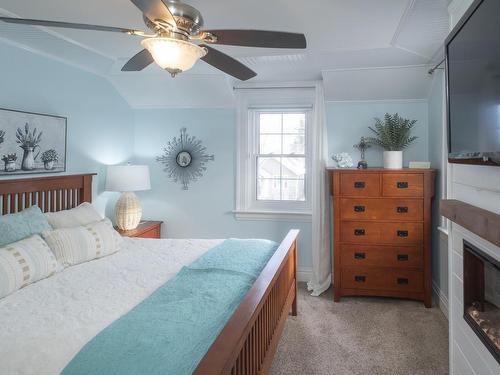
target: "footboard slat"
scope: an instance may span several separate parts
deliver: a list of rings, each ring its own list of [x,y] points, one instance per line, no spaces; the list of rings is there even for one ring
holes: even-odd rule
[[[260,375],[268,372],[287,317],[296,302],[297,284],[296,276],[297,248],[297,230],[291,230],[279,247],[237,309],[195,370],[194,375],[219,375],[223,374],[240,375]]]

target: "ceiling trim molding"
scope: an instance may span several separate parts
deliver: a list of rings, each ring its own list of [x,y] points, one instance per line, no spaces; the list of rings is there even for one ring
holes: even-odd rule
[[[429,60],[430,60],[432,56],[424,55],[418,52],[408,48],[401,46],[396,43],[396,44],[393,45],[394,48],[398,48],[399,49],[415,55],[426,59]]]
[[[156,110],[167,109],[171,110],[176,109],[236,109],[236,103],[226,106],[215,105],[197,104],[173,105],[167,105],[169,104],[161,105],[143,105],[133,106],[129,103],[128,103],[132,110]]]
[[[325,69],[321,70],[321,73],[339,72],[350,71],[354,71],[377,70],[383,70],[400,69],[423,68],[428,68],[433,66],[430,64],[418,64],[416,65],[411,65],[393,66],[371,67],[367,67],[347,68]]]
[[[390,102],[395,103],[393,102],[402,103],[427,103],[429,99],[423,98],[420,98],[416,99],[384,99],[362,100],[325,100],[325,103],[354,103],[352,104],[361,103],[359,104],[366,103],[385,103]]]
[[[104,78],[106,78],[105,75],[97,71],[90,69],[83,65],[78,64],[71,61],[54,55],[49,53],[44,52],[24,44],[13,41],[11,39],[0,37],[0,41],[4,43],[12,46],[16,48],[24,50],[28,52],[59,63],[70,66],[77,69],[82,70],[88,73]]]
[[[242,83],[233,85],[233,89],[237,90],[240,89],[266,89],[289,88],[293,88],[297,87],[304,88],[315,88],[317,84],[321,82],[320,80],[313,81],[310,80],[306,81],[290,81],[282,82],[278,81],[256,82]]]
[[[395,47],[397,43],[397,39],[398,39],[400,34],[402,31],[405,22],[406,22],[411,10],[412,10],[415,4],[416,0],[409,0],[405,9],[401,17],[397,27],[393,36],[390,42],[390,45]]]

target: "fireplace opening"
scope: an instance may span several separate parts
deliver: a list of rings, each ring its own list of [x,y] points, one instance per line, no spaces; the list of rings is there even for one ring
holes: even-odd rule
[[[464,318],[500,364],[500,262],[494,259],[466,241],[464,241],[463,263],[464,269]]]

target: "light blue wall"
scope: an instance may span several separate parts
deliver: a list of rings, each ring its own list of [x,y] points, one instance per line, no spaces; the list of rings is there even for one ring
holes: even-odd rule
[[[122,163],[131,157],[133,149],[133,113],[127,104],[107,80],[90,73],[0,42],[0,107],[25,111],[58,115],[68,117],[67,166],[67,173],[99,172],[95,182],[98,197],[96,203],[102,211],[107,206],[109,212],[113,205],[106,201],[115,196],[108,193],[102,194],[105,169],[102,165]]]
[[[360,153],[352,146],[360,141],[361,136],[370,136],[371,132],[368,127],[373,126],[375,117],[383,118],[386,112],[393,114],[398,113],[405,118],[414,119],[418,121],[414,129],[414,134],[419,137],[415,144],[409,147],[404,153],[404,165],[407,166],[409,161],[428,161],[428,105],[426,101],[374,101],[372,102],[333,102],[327,103],[328,135],[329,150],[330,156],[335,153],[346,152],[352,154],[355,166],[360,159]],[[382,149],[372,147],[367,151],[366,158],[370,167],[382,166]],[[335,165],[334,160],[329,163]]]
[[[443,71],[436,70],[434,74],[429,100],[429,157],[432,164],[438,171],[436,182],[436,197],[433,204],[433,255],[432,259],[433,273],[433,282],[447,298],[448,294],[448,255],[447,238],[437,229],[441,221],[441,217],[439,213],[439,202],[442,196],[443,188],[442,178],[443,170],[442,166],[443,160],[443,114],[445,109],[443,104],[445,89]]]
[[[301,230],[299,245],[299,265],[302,269],[311,267],[311,224],[302,222],[252,221],[235,220],[232,211],[235,206],[235,143],[236,109],[167,109],[165,110],[139,110],[135,112],[135,162],[150,165],[152,190],[139,193],[145,217],[165,221],[165,235],[170,238],[216,238],[239,237],[258,237],[281,241],[289,229],[296,228]],[[181,190],[180,184],[172,182],[162,170],[162,165],[155,160],[169,140],[179,135],[179,130],[185,126],[189,133],[202,140],[209,153],[215,154],[215,161],[208,164],[208,169],[199,181],[191,185],[188,191]]]

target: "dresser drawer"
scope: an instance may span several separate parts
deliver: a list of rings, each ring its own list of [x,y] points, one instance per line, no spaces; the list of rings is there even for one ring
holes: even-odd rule
[[[400,223],[391,222],[387,223],[373,222],[356,222],[342,221],[340,230],[342,242],[366,244],[388,244],[392,245],[421,244],[423,241],[423,223],[399,222]]]
[[[421,268],[423,265],[423,251],[421,246],[399,246],[367,245],[341,245],[341,263],[342,267],[347,266],[373,266],[399,268]]]
[[[423,272],[405,269],[389,270],[385,268],[363,267],[343,267],[341,271],[341,278],[342,288],[352,289],[375,290],[380,290],[404,292],[421,292],[423,289]]]
[[[418,221],[423,220],[423,200],[419,199],[382,199],[374,198],[370,199],[358,198],[343,198],[340,200],[341,220],[373,220]]]
[[[377,173],[341,173],[340,178],[340,194],[344,196],[354,196],[375,197],[380,196],[380,175]]]
[[[386,197],[423,197],[424,193],[424,178],[423,174],[408,174],[403,173],[397,174],[390,173],[382,175],[382,194]]]

